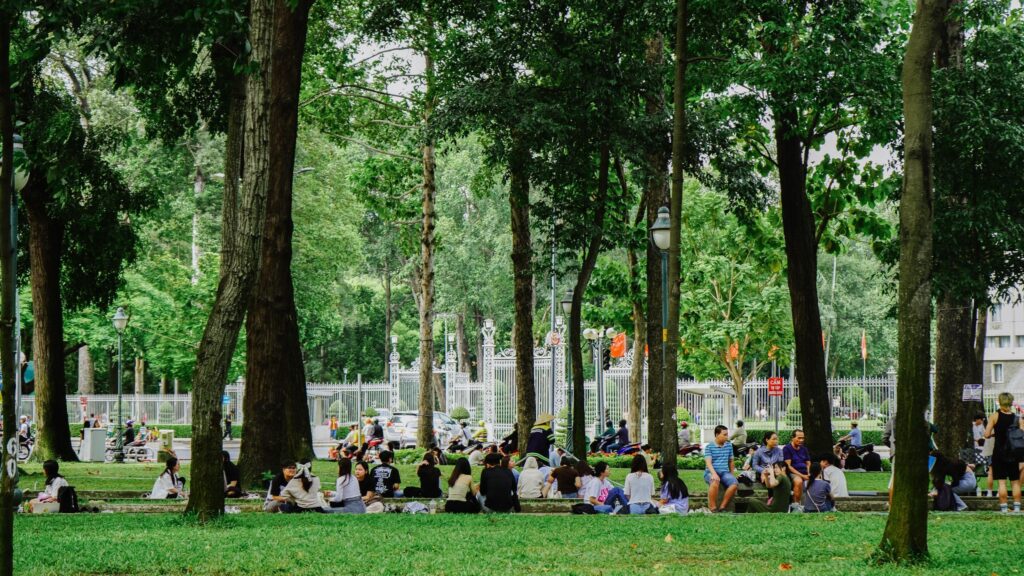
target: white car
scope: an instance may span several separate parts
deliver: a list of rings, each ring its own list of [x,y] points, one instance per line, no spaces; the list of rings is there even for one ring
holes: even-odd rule
[[[394,413],[384,426],[384,439],[387,444],[394,442],[398,444],[399,448],[411,448],[416,447],[419,422],[418,412],[408,411]],[[433,434],[439,446],[444,446],[450,437],[455,423],[446,413],[434,412],[433,417],[434,425]]]

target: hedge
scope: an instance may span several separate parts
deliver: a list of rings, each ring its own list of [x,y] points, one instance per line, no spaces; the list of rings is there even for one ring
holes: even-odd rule
[[[148,428],[155,428],[158,430],[173,430],[175,434],[175,438],[192,438],[192,425],[163,425],[153,424]],[[69,425],[72,437],[81,435],[82,424],[78,423]],[[238,439],[241,437],[242,425],[232,425],[232,432],[233,438]],[[135,431],[138,432],[138,426]]]

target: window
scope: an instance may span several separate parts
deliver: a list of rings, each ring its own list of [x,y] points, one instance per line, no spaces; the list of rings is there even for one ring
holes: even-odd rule
[[[1020,335],[1016,336],[1016,347],[1019,348],[1024,348],[1024,336]]]
[[[990,316],[991,321],[995,323],[1002,322],[1002,312],[1000,304],[996,304],[991,307]]]
[[[1004,378],[1003,367],[1003,363],[993,363],[992,366],[992,383],[1002,383]]]
[[[987,337],[986,347],[991,348],[1009,348],[1011,344],[1011,340],[1010,336],[993,336],[991,337]],[[1018,337],[1018,345],[1022,345],[1023,340]]]

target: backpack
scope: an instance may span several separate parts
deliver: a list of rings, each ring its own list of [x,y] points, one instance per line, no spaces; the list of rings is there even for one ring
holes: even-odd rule
[[[1020,427],[1020,423],[1019,416],[1015,415],[1013,422],[1007,431],[1005,447],[1006,453],[1011,459],[1019,462],[1024,460],[1024,431]]]
[[[59,504],[59,513],[75,513],[80,512],[78,497],[74,487],[72,486],[65,486],[58,489],[57,499]]]
[[[957,511],[957,506],[954,497],[952,489],[948,484],[944,484],[938,489],[934,500],[933,507],[934,511]]]

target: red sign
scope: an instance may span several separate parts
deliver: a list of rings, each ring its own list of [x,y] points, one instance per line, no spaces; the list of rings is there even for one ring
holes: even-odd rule
[[[783,392],[784,382],[783,378],[779,377],[772,377],[768,379],[768,396],[773,397],[771,396],[779,397],[783,396]]]

